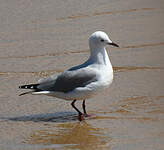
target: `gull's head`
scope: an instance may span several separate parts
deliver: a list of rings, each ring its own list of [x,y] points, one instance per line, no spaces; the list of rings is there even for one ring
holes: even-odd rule
[[[111,41],[106,33],[101,31],[97,31],[93,33],[90,37],[89,42],[90,48],[95,48],[93,49],[98,48],[103,48],[107,45],[111,45],[117,47],[119,47],[117,44]]]

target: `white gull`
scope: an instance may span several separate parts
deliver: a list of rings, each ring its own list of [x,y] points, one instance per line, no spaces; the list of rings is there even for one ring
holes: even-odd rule
[[[48,78],[44,79],[40,79],[37,84],[22,85],[18,88],[25,89],[32,89],[32,91],[20,94],[21,95],[28,94],[30,93],[34,95],[44,95],[51,96],[67,100],[72,100],[71,106],[78,112],[78,117],[80,121],[84,119],[84,116],[88,116],[85,107],[85,99],[87,99],[95,95],[99,92],[103,90],[105,88],[109,87],[113,80],[113,69],[107,53],[105,47],[107,45],[112,45],[118,47],[120,47],[119,46],[110,40],[106,33],[105,33],[101,31],[95,31],[91,36],[89,40],[90,54],[90,56],[87,61],[86,61],[82,64],[73,67],[65,71],[59,75],[57,76],[53,75]],[[83,108],[84,114],[76,108],[74,104],[75,104],[76,100],[83,100],[82,106]]]

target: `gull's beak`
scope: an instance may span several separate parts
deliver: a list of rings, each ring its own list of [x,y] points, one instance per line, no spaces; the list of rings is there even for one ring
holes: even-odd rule
[[[119,47],[119,45],[115,43],[111,42],[113,43],[108,43],[108,45],[113,45],[111,46]]]

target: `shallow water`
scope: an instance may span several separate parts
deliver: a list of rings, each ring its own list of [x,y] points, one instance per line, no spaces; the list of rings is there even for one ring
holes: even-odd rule
[[[0,103],[0,150],[96,150],[94,149],[103,150],[164,150],[164,61],[164,20],[163,22],[164,13],[163,0],[156,1],[150,0],[137,1],[139,0],[123,1],[111,0],[110,2],[105,0],[101,1],[90,0],[90,2],[86,1],[37,1],[33,2],[27,1],[19,1],[15,0],[11,2],[1,1],[0,10]],[[114,81],[111,87],[92,99],[86,101],[88,113],[94,116],[81,122],[77,121],[77,115],[71,107],[70,102],[65,101],[50,97],[25,95],[20,97],[18,96],[22,91],[18,90],[18,85],[36,82],[39,78],[48,76],[54,73],[58,74],[73,65],[81,63],[87,59],[89,54],[88,43],[88,38],[92,32],[98,30],[103,30],[108,33],[112,40],[120,45],[120,48],[107,47],[114,70]],[[76,104],[81,110],[81,100]]]

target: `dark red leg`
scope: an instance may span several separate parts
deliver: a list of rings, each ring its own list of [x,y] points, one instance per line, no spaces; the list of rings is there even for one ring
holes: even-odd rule
[[[82,112],[77,109],[74,104],[75,104],[76,100],[73,100],[73,102],[71,104],[74,109],[78,112],[78,117],[79,121],[80,121],[84,120],[84,116],[83,116]]]
[[[92,115],[87,113],[86,110],[85,100],[83,100],[82,106],[85,118],[86,117],[90,117],[94,115]]]
[[[85,100],[83,100],[82,107],[83,107],[83,111],[85,116],[88,116],[86,110]]]

